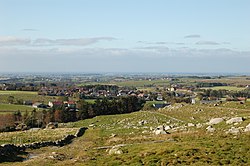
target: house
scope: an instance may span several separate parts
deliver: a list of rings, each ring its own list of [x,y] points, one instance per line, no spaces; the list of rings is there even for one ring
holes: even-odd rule
[[[117,95],[118,96],[127,96],[130,91],[128,90],[120,90]]]
[[[63,105],[63,102],[59,101],[55,101],[51,102],[51,101],[47,104],[51,107],[59,107]]]
[[[76,108],[76,104],[75,101],[64,101],[65,108],[66,107],[74,109]]]

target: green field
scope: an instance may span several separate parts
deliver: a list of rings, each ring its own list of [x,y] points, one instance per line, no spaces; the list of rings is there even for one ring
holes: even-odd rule
[[[15,95],[17,94],[28,95],[26,94],[31,95],[37,95],[37,92],[29,91],[1,91],[0,89],[0,95]]]
[[[0,104],[0,113],[12,113],[19,110],[19,111],[24,112],[27,110],[27,111],[31,111],[35,109],[34,108],[30,106],[21,105],[7,104]]]
[[[50,96],[46,96],[38,95],[38,93],[37,92],[23,91],[0,91],[0,103],[4,103],[6,104],[10,103],[8,101],[9,96],[13,96],[14,98],[14,103],[17,103],[19,100],[24,101],[29,101],[36,102],[47,103],[52,100],[55,100],[59,97]]]
[[[205,89],[220,90],[225,90],[236,91],[240,91],[245,89],[246,88],[231,86],[217,86],[213,87],[205,87],[200,89]]]
[[[77,86],[92,85],[115,85],[119,86],[134,87],[139,88],[137,89],[144,88],[148,88],[148,86],[156,87],[157,86],[167,86],[168,88],[169,84],[169,80],[165,80],[159,79],[157,80],[134,80],[130,81],[130,80],[119,82],[111,81],[113,82],[102,82],[98,83],[94,82],[89,82],[80,84]]]

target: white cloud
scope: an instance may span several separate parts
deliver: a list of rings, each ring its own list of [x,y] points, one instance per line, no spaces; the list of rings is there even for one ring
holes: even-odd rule
[[[53,40],[44,38],[38,39],[37,39],[32,43],[35,45],[45,45],[43,46],[50,45],[48,46],[55,45],[61,45],[78,46],[84,46],[96,43],[100,41],[110,41],[115,40],[115,38],[109,37],[98,37],[94,38],[83,38],[67,39],[57,39]]]
[[[220,43],[213,41],[200,41],[196,42],[196,45],[220,45]]]
[[[0,36],[0,46],[13,45],[29,45],[31,42],[31,40],[27,38],[21,38],[10,36]]]
[[[23,38],[10,36],[3,36],[1,37],[0,38],[0,46],[61,46],[59,45],[66,46],[84,46],[89,45],[102,41],[111,41],[116,39],[112,37],[104,37],[86,38],[82,38],[64,39],[53,39],[43,38],[32,40],[27,38]]]

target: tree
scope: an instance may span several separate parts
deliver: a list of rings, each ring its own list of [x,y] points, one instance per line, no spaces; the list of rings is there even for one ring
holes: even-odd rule
[[[62,120],[62,110],[55,110],[54,113],[54,118],[56,122],[62,122],[63,118]]]

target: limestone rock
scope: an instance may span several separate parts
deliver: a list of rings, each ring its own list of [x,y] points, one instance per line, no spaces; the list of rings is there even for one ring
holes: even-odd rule
[[[234,117],[236,118],[232,118],[226,121],[226,124],[230,124],[242,122],[243,120],[243,118],[241,117]]]
[[[167,132],[165,130],[165,126],[164,125],[160,125],[162,126],[158,126],[153,132],[155,132],[153,133],[157,135],[162,134],[167,134]]]
[[[216,129],[211,126],[209,126],[206,128],[207,132],[214,132],[215,130]]]
[[[188,127],[194,127],[195,125],[196,124],[190,123],[188,123]]]
[[[244,130],[246,132],[250,132],[250,123],[249,123]]]
[[[240,129],[238,128],[233,127],[230,129],[225,133],[230,134],[236,135],[240,133]]]
[[[206,124],[210,125],[214,125],[222,122],[223,121],[225,120],[222,118],[214,118],[212,119]]]
[[[118,155],[123,153],[124,152],[120,149],[118,148],[120,147],[114,146],[108,151],[109,155],[117,154]]]

